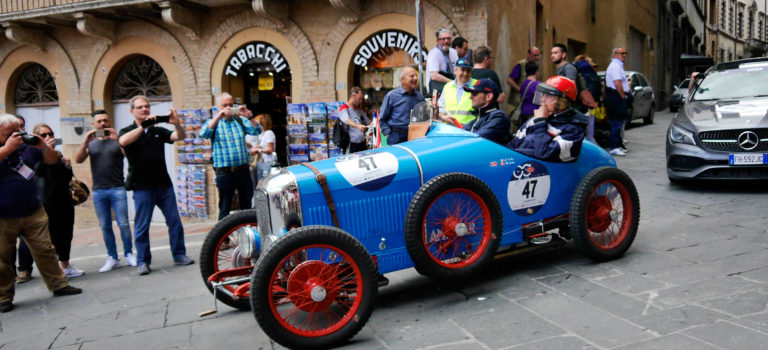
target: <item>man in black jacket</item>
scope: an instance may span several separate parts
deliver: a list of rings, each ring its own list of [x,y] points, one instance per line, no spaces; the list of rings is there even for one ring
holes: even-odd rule
[[[499,86],[490,79],[479,79],[471,86],[464,86],[465,91],[471,93],[472,105],[474,113],[476,118],[465,125],[464,130],[471,131],[485,138],[500,144],[505,144],[509,136],[510,120],[506,114],[500,109],[497,101],[500,91]]]

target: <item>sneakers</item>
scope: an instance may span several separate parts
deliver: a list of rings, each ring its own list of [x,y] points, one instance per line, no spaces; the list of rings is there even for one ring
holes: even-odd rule
[[[627,153],[619,148],[614,148],[609,151],[610,154],[616,156],[625,156],[626,154]]]
[[[18,273],[18,277],[17,275],[16,282],[17,284],[21,284],[31,280],[32,279],[31,274],[31,272],[27,271],[19,270]]]
[[[76,277],[84,275],[85,272],[82,270],[80,270],[71,265],[70,265],[66,268],[62,270],[65,274],[67,278]]]
[[[53,293],[55,297],[71,295],[74,295],[82,293],[82,289],[70,286],[66,286],[56,290]]]
[[[110,271],[116,268],[118,268],[122,266],[119,260],[115,259],[109,256],[105,263],[98,271],[101,273]]]
[[[8,302],[4,302],[0,303],[0,313],[4,313],[12,311],[14,309],[14,305],[10,301]]]
[[[176,265],[189,265],[194,263],[194,260],[191,259],[185,255],[179,258],[173,260]]]
[[[125,257],[127,264],[133,267],[136,267],[137,265],[137,261],[135,255],[131,254],[133,253],[128,253]]]
[[[138,265],[138,274],[141,275],[146,275],[150,274],[151,270],[150,271],[149,265],[142,263]]]

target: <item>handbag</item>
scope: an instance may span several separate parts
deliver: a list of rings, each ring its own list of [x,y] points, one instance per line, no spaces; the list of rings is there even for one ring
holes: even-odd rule
[[[78,205],[86,201],[89,197],[90,191],[87,185],[73,176],[72,180],[70,182],[70,189],[74,205]]]

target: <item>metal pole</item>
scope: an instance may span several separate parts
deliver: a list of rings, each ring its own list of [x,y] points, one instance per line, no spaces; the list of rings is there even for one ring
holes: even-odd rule
[[[418,51],[417,56],[417,61],[419,73],[419,90],[424,96],[424,88],[423,84],[424,78],[422,52],[423,54],[423,42],[424,20],[424,13],[422,0],[416,0],[415,3],[416,8],[417,28]]]

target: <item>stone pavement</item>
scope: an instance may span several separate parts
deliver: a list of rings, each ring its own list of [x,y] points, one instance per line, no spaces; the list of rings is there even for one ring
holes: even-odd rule
[[[391,285],[381,288],[374,312],[364,329],[344,348],[357,349],[758,349],[768,342],[768,248],[767,185],[752,182],[712,183],[684,186],[669,185],[664,166],[664,142],[671,113],[656,114],[656,125],[631,127],[627,132],[629,156],[618,159],[619,166],[631,175],[639,190],[641,202],[640,228],[634,244],[623,259],[600,264],[592,263],[570,247],[563,253],[552,252],[497,260],[493,268],[473,282],[444,286],[408,270],[390,274]],[[16,311],[0,315],[0,349],[139,349],[282,348],[265,337],[250,312],[240,312],[220,304],[220,313],[200,319],[197,313],[212,308],[212,298],[203,285],[198,265],[173,267],[166,238],[157,238],[163,226],[152,226],[153,274],[138,277],[133,267],[102,274],[96,273],[105,258],[101,242],[73,247],[75,264],[89,273],[70,282],[86,291],[80,296],[52,298],[38,278],[17,287]],[[188,227],[187,245],[190,256],[197,258],[204,236]]]

